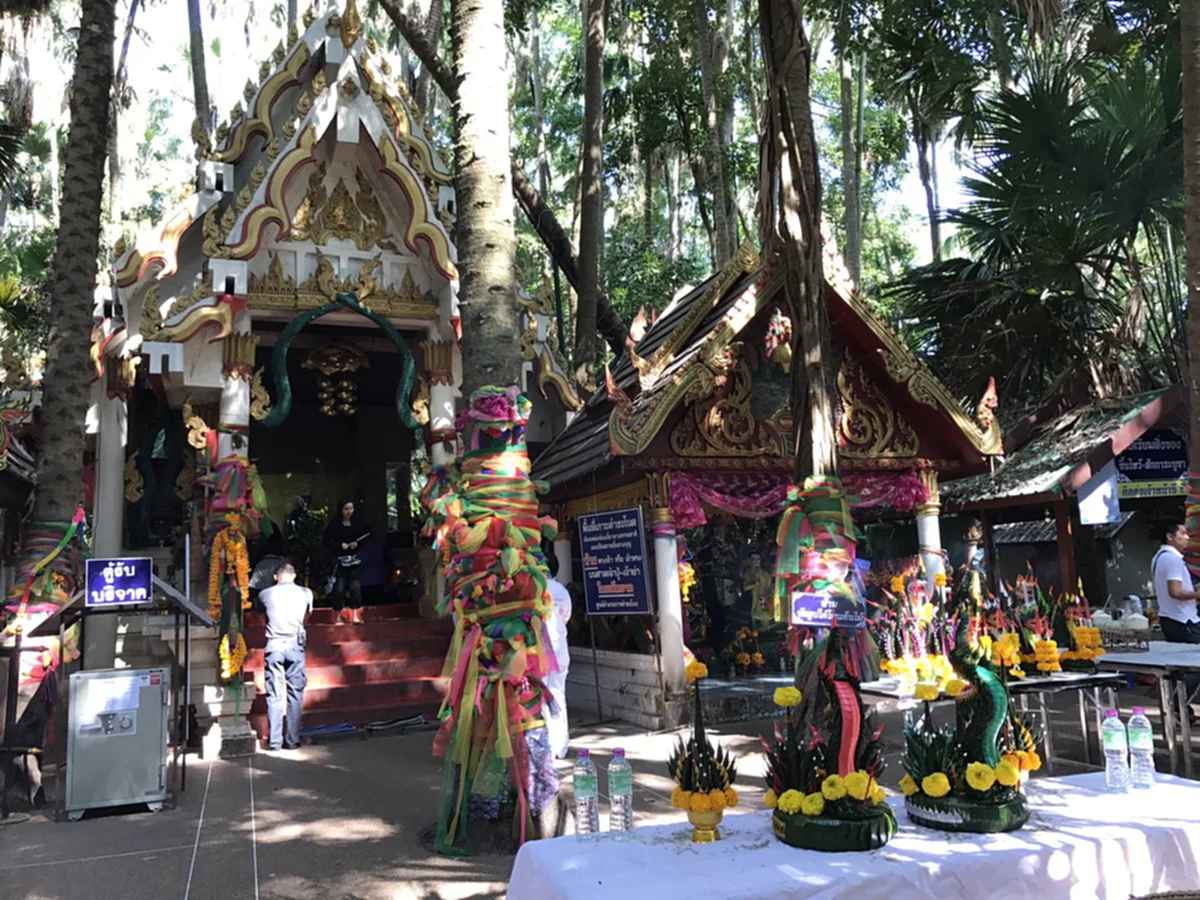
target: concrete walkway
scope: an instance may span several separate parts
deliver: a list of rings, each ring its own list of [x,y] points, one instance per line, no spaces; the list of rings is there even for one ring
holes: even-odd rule
[[[176,807],[159,813],[91,814],[78,823],[57,823],[46,817],[0,828],[0,897],[6,900],[326,900],[503,898],[513,857],[491,854],[452,859],[435,854],[422,835],[434,822],[442,762],[431,756],[432,731],[308,746],[300,750],[233,761],[191,764],[187,788]],[[679,733],[646,733],[630,725],[572,723],[572,759],[579,748],[588,747],[599,768],[601,793],[607,791],[605,769],[614,747],[623,747],[635,770],[635,824],[684,823],[685,815],[670,808],[671,783],[665,765]],[[737,787],[745,810],[761,808],[765,762],[758,736],[770,734],[770,720],[709,728],[711,736],[738,759]],[[883,716],[887,769],[880,782],[893,790],[901,775],[902,715]],[[1070,698],[1055,706],[1054,728],[1062,755],[1079,758],[1077,714]],[[1121,706],[1150,702],[1145,688],[1121,693]],[[570,761],[559,761],[565,791],[569,791]]]

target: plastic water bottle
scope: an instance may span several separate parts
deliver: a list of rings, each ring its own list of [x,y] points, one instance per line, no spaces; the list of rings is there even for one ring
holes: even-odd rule
[[[1124,792],[1128,790],[1130,780],[1127,737],[1126,730],[1115,709],[1107,709],[1101,731],[1105,760],[1105,777],[1107,789],[1111,792]]]
[[[608,767],[608,783],[610,802],[609,832],[614,835],[633,832],[632,769],[625,757],[624,749],[614,747],[612,759]]]
[[[1130,750],[1130,769],[1132,786],[1136,789],[1148,789],[1154,785],[1156,774],[1153,733],[1151,725],[1142,707],[1134,707],[1132,716],[1128,723],[1128,735]]]
[[[576,828],[577,837],[581,841],[596,840],[600,830],[597,784],[597,772],[587,749],[579,749],[573,773],[573,790],[575,798]]]

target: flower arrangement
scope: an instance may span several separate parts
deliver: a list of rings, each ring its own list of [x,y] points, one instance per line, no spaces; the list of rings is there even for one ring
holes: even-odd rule
[[[939,692],[947,682],[958,677],[948,655],[955,643],[946,612],[948,605],[945,579],[935,580],[935,589],[931,595],[927,590],[924,578],[915,569],[906,575],[894,575],[879,605],[884,614],[871,626],[882,656],[881,671],[899,678],[905,691],[928,693],[930,689],[921,685],[933,684]]]
[[[699,682],[708,675],[706,664],[693,660],[686,665],[685,676],[694,696],[693,734],[686,742],[681,736],[668,762],[668,771],[676,786],[672,793],[672,807],[686,811],[693,826],[692,840],[696,843],[709,843],[720,839],[719,824],[724,810],[738,805],[740,799],[733,787],[736,776],[736,766],[727,750],[713,747],[705,734]]]
[[[882,770],[881,729],[874,729],[859,695],[858,682],[847,670],[841,647],[840,629],[832,629],[828,639],[815,647],[801,664],[797,679],[807,687],[804,692],[794,687],[778,688],[773,698],[784,714],[782,723],[776,723],[773,742],[766,743],[768,790],[764,801],[773,811],[773,827],[777,838],[793,846],[824,851],[871,850],[884,845],[896,831],[896,820],[876,779]]]
[[[918,824],[946,831],[989,832],[1011,831],[1023,826],[1030,816],[1020,788],[1022,775],[1041,763],[1036,753],[1037,737],[1019,716],[1011,711],[1005,680],[991,669],[993,656],[983,653],[967,639],[968,621],[960,619],[954,662],[964,674],[964,686],[957,685],[955,721],[939,726],[935,723],[932,709],[927,703],[922,718],[906,725],[903,789],[910,818]],[[1012,646],[1003,641],[992,643],[993,652],[998,645]]]
[[[222,680],[230,681],[241,671],[248,652],[247,646],[243,634],[231,632],[223,636],[219,644],[220,676]]]
[[[678,565],[678,571],[682,603],[686,604],[690,602],[690,596],[692,589],[697,583],[697,579],[695,569],[693,564],[686,560],[681,560]]]
[[[242,633],[242,612],[250,607],[249,596],[249,557],[246,537],[243,531],[244,520],[239,514],[228,513],[220,521],[220,528],[213,537],[210,548],[208,599],[208,613],[219,623],[222,640],[219,646],[222,680],[233,680],[240,674],[245,656],[245,643]]]
[[[1075,649],[1060,650],[1059,660],[1065,667],[1075,671],[1095,671],[1095,661],[1106,652],[1102,646],[1102,636],[1099,627],[1078,624],[1073,627],[1071,634]]]
[[[722,656],[727,660],[732,674],[747,674],[753,671],[761,671],[765,664],[765,658],[759,647],[759,632],[748,627],[741,627],[736,633],[733,639],[721,652]]]
[[[1061,671],[1061,667],[1057,642],[1050,639],[1043,639],[1034,644],[1034,658],[1038,671],[1046,674]]]

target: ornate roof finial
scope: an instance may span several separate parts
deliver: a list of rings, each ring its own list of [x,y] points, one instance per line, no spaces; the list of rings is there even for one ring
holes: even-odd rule
[[[364,26],[358,11],[356,0],[347,0],[345,11],[341,18],[339,31],[344,47],[349,50],[363,34]]]

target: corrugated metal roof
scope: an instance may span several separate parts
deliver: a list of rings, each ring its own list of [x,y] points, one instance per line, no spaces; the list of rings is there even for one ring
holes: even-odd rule
[[[1051,519],[1044,520],[1000,524],[993,527],[993,539],[996,545],[1057,543],[1057,530],[1055,521]],[[1125,526],[1135,513],[1123,511],[1119,522],[1095,526],[1095,538],[1103,540],[1111,539]]]
[[[946,482],[940,490],[943,501],[966,502],[1006,499],[1060,492],[1060,482],[1124,424],[1165,393],[1167,388],[1133,396],[1100,401],[1073,409],[1039,426],[1025,445],[1009,454],[995,472]]]

